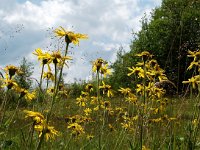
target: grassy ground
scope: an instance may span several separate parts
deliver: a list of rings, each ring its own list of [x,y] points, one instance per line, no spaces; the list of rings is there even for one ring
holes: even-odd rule
[[[122,124],[128,123],[137,113],[133,110],[137,107],[134,105],[127,104],[122,97],[120,98],[113,98],[110,100],[112,105],[108,107],[113,110],[113,114],[108,114],[112,111],[103,109],[97,112],[93,111],[90,116],[87,116],[88,120],[81,121],[77,119],[79,124],[84,128],[84,132],[79,135],[74,133],[73,129],[68,128],[70,123],[65,119],[74,116],[84,116],[84,114],[80,107],[76,103],[76,99],[60,99],[53,109],[53,113],[50,120],[50,124],[54,126],[59,132],[59,135],[52,139],[43,143],[42,149],[120,149],[139,149],[140,145],[140,118],[130,123],[130,126],[122,128]],[[188,99],[190,98],[174,98],[169,100],[169,102],[166,107],[166,111],[164,115],[157,114],[148,116],[148,120],[144,118],[143,131],[143,149],[183,149],[188,149],[193,142],[195,142],[194,148],[198,149],[200,142],[200,136],[194,132],[198,132],[199,124],[194,129],[195,110],[196,98]],[[31,126],[32,122],[31,119],[25,119],[23,110],[28,108],[20,107],[11,124],[7,127],[2,124],[0,133],[1,137],[1,149],[35,149],[38,142],[38,132],[33,132],[33,138],[30,143]],[[43,110],[43,113],[49,107],[49,103],[43,102],[45,103],[36,104],[28,106],[30,110],[34,108],[35,111],[39,111]],[[8,110],[4,120],[8,119],[14,112],[14,110]],[[159,116],[163,117],[161,121],[156,122],[151,120],[153,118],[159,118]],[[115,111],[115,108],[123,108],[124,110],[120,112]],[[169,117],[173,117],[174,120],[169,121]],[[167,114],[168,118],[164,118]]]

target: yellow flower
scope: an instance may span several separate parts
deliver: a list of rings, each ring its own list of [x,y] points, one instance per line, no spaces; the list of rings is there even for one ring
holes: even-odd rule
[[[148,120],[153,123],[157,123],[162,121],[162,118],[160,117],[161,118],[152,119]]]
[[[9,65],[5,67],[4,70],[5,70],[8,75],[9,73],[10,79],[11,79],[15,74],[20,72],[19,68],[15,66],[11,65]]]
[[[28,90],[18,87],[16,87],[15,90],[20,93],[20,98],[25,97],[26,100],[30,100],[30,101],[36,98],[36,93],[34,92],[30,93]]]
[[[79,39],[86,39],[89,37],[85,34],[75,33],[71,31],[67,31],[62,27],[60,25],[60,28],[55,29],[54,32],[56,35],[57,36],[63,38],[61,37],[65,37],[66,44],[67,43],[73,43],[75,45],[79,45]]]
[[[106,62],[101,58],[99,58],[93,62],[93,64],[92,71],[95,72],[100,72],[98,71],[102,68],[102,64]]]
[[[189,81],[185,81],[181,82],[184,84],[188,83],[192,84],[192,88],[195,89],[196,87],[196,83],[198,85],[200,82],[200,75],[198,75],[193,77],[189,79],[187,80]]]
[[[137,96],[136,96],[133,94],[130,95],[130,96],[126,98],[126,101],[132,103],[136,104],[137,100]]]
[[[47,93],[51,95],[54,93],[54,87],[51,87],[47,89]]]
[[[81,96],[84,97],[88,97],[89,95],[89,93],[87,92],[81,91]]]
[[[193,52],[189,50],[188,53],[190,54],[186,56],[190,57],[194,57],[194,60],[192,61],[199,61],[200,57],[200,51],[193,51]]]
[[[152,57],[154,55],[152,55],[147,51],[143,51],[142,53],[138,54],[135,55],[141,57],[142,57],[143,61],[146,61],[147,59]]]
[[[138,74],[139,78],[144,78],[144,70],[140,67],[131,67],[133,68],[128,67],[128,68],[131,72],[127,74],[129,76],[135,73],[136,74]]]
[[[143,145],[142,148],[142,150],[150,150],[150,149]]]
[[[47,71],[49,72],[45,72],[43,75],[44,80],[46,78],[48,80],[55,81],[55,77],[51,71]]]
[[[92,95],[90,104],[94,105],[98,103],[97,97],[93,96]]]
[[[157,78],[159,79],[159,81],[163,80],[167,80],[167,76],[164,74],[164,70],[163,70],[160,68],[155,69],[157,68],[153,69],[154,70],[150,69],[146,72],[147,76],[151,81]]]
[[[73,59],[69,56],[62,56],[60,50],[56,51],[52,51],[54,52],[52,53],[50,58],[50,62],[53,62],[54,64],[58,64],[57,63],[61,66],[65,61],[66,60],[71,60]],[[66,62],[65,64],[67,65]]]
[[[90,108],[86,108],[85,110],[84,108],[84,112],[86,116],[90,115],[92,111]]]
[[[13,89],[14,89],[18,88],[18,84],[13,80],[9,79],[6,77],[7,79],[4,80],[4,84],[0,87],[7,87],[8,90]]]
[[[46,141],[48,141],[50,139],[54,139],[55,137],[56,136],[54,135],[59,136],[59,132],[56,130],[55,130],[53,126],[49,126],[45,124],[47,123],[43,123],[43,124],[36,125],[35,124],[34,129],[39,132],[39,136],[40,138],[42,134],[45,134]]]
[[[130,121],[122,123],[121,124],[122,128],[126,130],[131,130],[129,131],[133,130],[132,126]]]
[[[36,51],[32,53],[37,56],[39,61],[41,61],[41,63],[42,65],[49,64],[49,63],[51,56],[49,53],[45,52],[46,53],[42,52],[43,51],[39,48],[35,50]]]
[[[85,88],[86,91],[88,92],[92,92],[93,90],[93,85],[91,84],[87,84]]]
[[[106,76],[111,74],[111,69],[108,69],[108,64],[104,65],[100,68],[100,73],[104,75],[105,78]]]
[[[191,65],[187,68],[187,70],[191,70],[193,67],[194,66],[199,66],[200,63],[198,62],[193,61],[189,64]]]
[[[196,119],[194,119],[192,122],[192,123],[195,129],[198,125],[199,123],[200,122]]]
[[[107,108],[106,109],[110,107],[111,105],[112,104],[108,101],[104,101],[104,103],[103,101],[101,107],[103,108]]]
[[[119,87],[121,88],[117,91],[119,91],[123,94],[125,95],[123,96],[129,95],[131,93],[131,89],[129,88],[125,88]]]
[[[22,112],[26,113],[25,119],[26,118],[28,118],[29,117],[33,119],[34,123],[35,124],[39,124],[44,122],[44,116],[39,112],[37,112],[25,110]]]
[[[103,89],[103,94],[106,94],[106,92],[108,97],[112,97],[113,95],[113,91],[112,93],[111,86],[110,85],[106,85],[104,81],[102,81],[102,84],[104,85],[100,86],[99,85],[99,89]]]
[[[76,98],[76,102],[77,100],[76,104],[78,104],[80,106],[85,107],[87,99],[81,96],[78,98]]]
[[[88,135],[87,134],[86,139],[90,140],[94,138],[94,136],[92,135]]]
[[[76,136],[78,136],[85,133],[85,132],[82,126],[75,122],[76,123],[72,123],[68,125],[68,129],[72,129],[72,134]]]
[[[152,59],[148,62],[148,65],[152,68],[157,67],[155,66],[159,66],[157,61],[158,60]]]

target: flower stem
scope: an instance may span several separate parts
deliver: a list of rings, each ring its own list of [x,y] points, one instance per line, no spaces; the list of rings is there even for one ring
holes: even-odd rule
[[[57,67],[55,63],[55,81],[54,88],[54,92],[51,103],[50,109],[47,115],[46,120],[47,120],[46,123],[48,125],[49,120],[51,116],[53,107],[54,106],[56,97],[58,93],[59,84],[61,80],[62,76],[63,69],[64,67],[65,61],[63,61],[60,72],[59,77],[57,82]],[[42,143],[44,140],[44,135],[47,133],[43,131],[41,136],[40,139],[39,144],[38,142],[37,150],[40,150]],[[67,43],[65,52],[64,56],[65,56],[67,55],[69,43]]]
[[[40,78],[39,88],[42,89],[41,85],[42,87],[42,78],[44,70],[44,65],[46,64],[42,64],[42,70]]]

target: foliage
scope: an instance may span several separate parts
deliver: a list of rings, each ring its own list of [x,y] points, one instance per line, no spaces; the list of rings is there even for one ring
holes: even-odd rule
[[[116,61],[112,64],[111,65],[112,70],[113,68],[113,72],[109,78],[107,79],[110,84],[112,85],[114,90],[116,90],[120,87],[128,87],[132,88],[136,86],[136,84],[138,81],[138,79],[130,76],[127,76],[128,72],[129,72],[128,67],[134,66],[137,62],[138,60],[139,59],[130,53],[126,53],[123,47],[120,47],[117,53],[117,57]]]
[[[190,50],[194,51],[199,49],[200,39],[200,6],[200,2],[196,0],[163,0],[161,7],[154,9],[149,20],[145,16],[142,20],[142,29],[138,33],[134,33],[135,37],[132,42],[131,46],[131,51],[123,55],[114,63],[113,68],[116,71],[118,67],[121,71],[114,72],[115,79],[119,72],[125,72],[128,70],[122,66],[120,69],[120,65],[124,65],[122,64],[125,63],[120,60],[123,57],[129,56],[129,59],[125,59],[128,63],[132,65],[135,63],[135,59],[133,56],[137,53],[147,50],[154,55],[160,66],[166,70],[166,73],[170,80],[172,80],[178,87],[179,91],[183,89],[182,81],[187,79],[192,74],[187,72],[186,71],[187,67],[191,60],[187,58],[187,51]],[[123,77],[119,74],[120,78],[124,78],[125,81],[120,85],[122,86],[125,82],[128,87],[129,79],[125,77]]]
[[[21,62],[19,67],[20,71],[20,75],[19,73],[15,78],[15,79],[19,86],[25,89],[30,89],[32,84],[32,81],[30,77],[32,76],[33,72],[33,65],[30,61],[29,63],[28,60],[24,57]]]

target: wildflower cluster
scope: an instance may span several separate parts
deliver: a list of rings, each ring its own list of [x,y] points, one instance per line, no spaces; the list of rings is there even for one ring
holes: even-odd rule
[[[7,88],[7,90],[11,90],[14,91],[19,94],[19,95],[20,100],[23,96],[27,101],[33,101],[31,100],[35,99],[36,94],[35,91],[31,92],[26,89],[20,87],[16,81],[15,80],[15,76],[16,76],[22,73],[22,72],[18,67],[11,65],[6,66],[3,70],[5,71],[5,77],[0,79],[3,83],[1,86],[1,88]]]
[[[65,39],[66,44],[66,48],[64,52],[63,51],[62,53],[60,49],[50,52],[45,52],[40,48],[37,49],[32,53],[38,57],[38,59],[42,66],[41,77],[39,83],[39,89],[40,87],[39,95],[43,93],[43,95],[47,93],[46,97],[47,99],[51,99],[50,104],[50,108],[48,108],[48,111],[45,118],[41,113],[32,111],[24,110],[24,113],[26,113],[26,117],[25,118],[29,117],[32,118],[34,131],[38,132],[40,138],[36,149],[40,149],[43,142],[44,136],[48,142],[49,139],[54,139],[55,134],[57,137],[59,134],[57,130],[55,130],[53,126],[49,126],[49,122],[51,115],[53,111],[53,108],[59,95],[63,98],[66,97],[68,93],[63,84],[61,81],[63,76],[63,69],[65,64],[68,68],[67,61],[72,60],[72,57],[67,55],[68,51],[69,44],[72,43],[75,45],[78,45],[80,39],[88,39],[87,35],[71,32],[73,31],[67,31],[62,27],[61,27],[54,30],[54,33],[60,38],[64,37]],[[68,125],[68,129],[73,129],[73,134],[80,135],[78,134],[84,133],[84,131],[78,123],[79,122],[72,122]],[[44,79],[45,79],[47,84],[45,89],[43,89],[44,87],[42,84]],[[84,105],[85,104],[81,102],[81,98],[80,101],[80,105]],[[22,91],[24,95],[25,93],[26,95],[26,91]],[[47,103],[50,100],[46,100]],[[89,114],[89,111],[87,111],[87,114]],[[47,71],[44,70],[47,69]],[[51,83],[51,85],[48,84]],[[43,92],[46,91],[46,93]]]
[[[193,57],[193,61],[191,62],[189,67],[186,69],[191,70],[192,68],[196,68],[198,72],[198,73],[189,79],[187,80],[189,81],[184,81],[181,83],[185,84],[189,83],[193,89],[196,89],[197,86],[199,91],[200,77],[200,51],[193,51],[193,52],[189,50],[188,53],[189,53],[188,57]]]
[[[54,138],[54,136],[57,135],[58,137],[59,133],[59,132],[55,130],[53,126],[49,126],[47,123],[46,119],[45,118],[40,112],[36,112],[32,111],[24,110],[25,115],[26,114],[25,118],[31,118],[33,122],[33,124],[34,130],[38,132],[39,134],[40,139],[41,137],[41,135],[44,134],[47,141],[52,138],[53,140]]]

